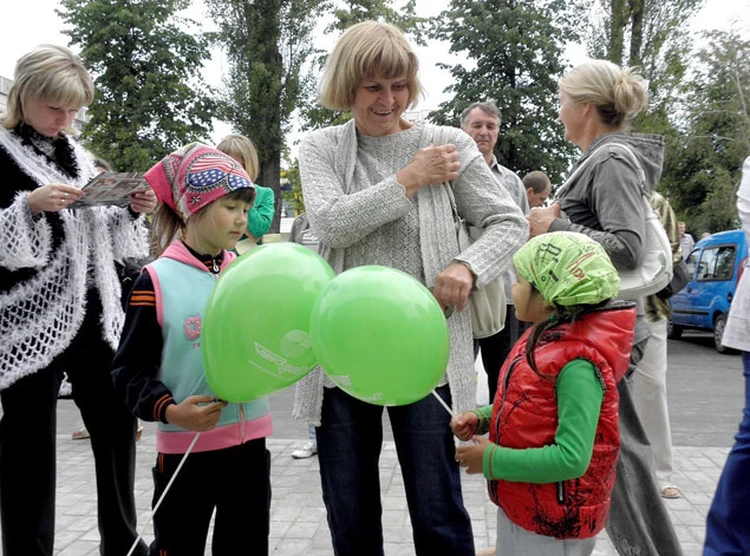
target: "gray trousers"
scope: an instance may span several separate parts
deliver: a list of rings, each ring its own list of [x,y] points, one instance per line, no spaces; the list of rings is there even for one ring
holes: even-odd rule
[[[502,508],[497,509],[497,529],[496,556],[590,556],[593,552],[596,542],[596,537],[584,539],[561,539],[540,535],[526,530],[515,524],[507,517]]]
[[[619,408],[620,455],[617,466],[617,472],[606,529],[619,555],[636,556],[681,556],[683,552],[656,482],[653,467],[653,457],[650,444],[635,407],[630,376],[642,356],[647,340],[634,344],[628,376],[624,377],[617,386],[620,397]]]

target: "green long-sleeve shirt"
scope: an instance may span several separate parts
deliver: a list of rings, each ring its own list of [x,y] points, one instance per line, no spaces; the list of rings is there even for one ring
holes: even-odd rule
[[[593,365],[585,360],[577,359],[568,363],[560,372],[557,382],[558,426],[554,444],[538,448],[516,449],[490,444],[484,452],[483,473],[486,478],[492,480],[500,479],[514,482],[551,483],[581,477],[589,467],[603,398],[603,388]],[[474,411],[481,418],[476,431],[486,432],[492,412],[492,404]]]
[[[275,200],[274,193],[272,189],[255,184],[256,190],[256,198],[254,203],[248,214],[247,230],[254,238],[259,239],[268,232],[275,212]]]

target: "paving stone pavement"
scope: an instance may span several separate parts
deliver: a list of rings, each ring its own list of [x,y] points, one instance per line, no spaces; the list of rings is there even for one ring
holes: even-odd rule
[[[267,444],[272,454],[272,489],[271,554],[281,556],[329,556],[333,553],[321,495],[317,457],[296,461],[290,455],[305,439],[278,439],[270,437]],[[88,441],[73,441],[68,434],[58,434],[58,487],[56,541],[56,554],[60,556],[85,556],[98,554],[98,539],[93,461]],[[705,518],[721,468],[728,452],[728,448],[711,448],[675,447],[676,483],[682,488],[683,498],[666,501],[687,556],[700,556]],[[386,440],[381,457],[381,482],[383,493],[383,516],[386,556],[405,556],[414,554],[407,508],[394,445]],[[494,546],[496,508],[487,498],[484,481],[480,477],[462,475],[465,501],[472,518],[477,549]],[[148,543],[154,538],[149,524],[152,489],[150,471],[155,455],[154,425],[148,423],[137,449],[136,491],[140,530]],[[606,535],[601,534],[594,555],[609,556],[616,554]]]

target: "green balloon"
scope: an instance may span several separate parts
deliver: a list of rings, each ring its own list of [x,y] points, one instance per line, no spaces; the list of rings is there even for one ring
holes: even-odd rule
[[[309,331],[310,315],[314,304],[320,293],[335,275],[328,263],[310,249],[296,243],[273,243],[252,249],[232,263],[220,277],[208,301],[203,324],[202,341],[202,353],[208,384],[219,398],[231,402],[247,402],[267,395],[291,385],[311,371],[317,364],[311,345]]]
[[[364,266],[351,269],[340,274],[324,289],[312,310],[310,330],[314,352],[323,369],[340,388],[358,399],[378,405],[389,406],[407,405],[424,398],[437,386],[445,372],[449,357],[449,332],[444,314],[438,302],[426,287],[407,273],[381,266]]]

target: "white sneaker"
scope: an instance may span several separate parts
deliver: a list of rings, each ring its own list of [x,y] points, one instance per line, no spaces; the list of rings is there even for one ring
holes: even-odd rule
[[[293,451],[291,455],[295,459],[304,459],[309,458],[317,454],[317,445],[311,441],[309,441],[303,445],[299,448]]]

